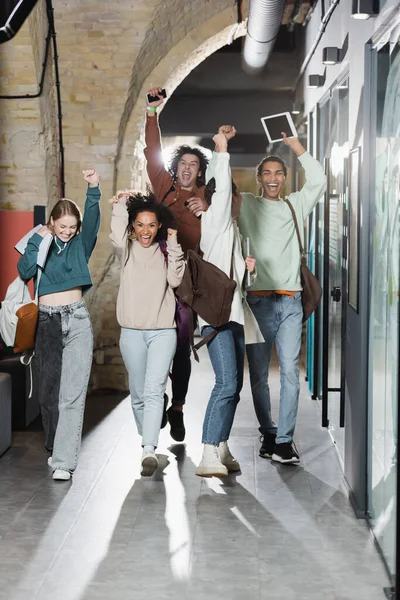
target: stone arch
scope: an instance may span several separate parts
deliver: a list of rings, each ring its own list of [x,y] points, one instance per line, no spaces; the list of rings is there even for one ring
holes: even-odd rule
[[[246,31],[244,22],[237,26],[233,2],[224,0],[221,4],[229,6],[187,33],[156,63],[146,76],[139,76],[137,71],[134,67],[127,100],[121,119],[118,135],[117,148],[114,166],[114,189],[125,184],[128,171],[134,167],[130,161],[130,157],[141,156],[141,143],[132,153],[132,149],[143,136],[145,105],[145,92],[156,84],[167,88],[170,96],[179,85],[192,70],[213,53],[237,37],[244,35]],[[242,10],[246,11],[248,7],[248,0]],[[139,56],[136,62],[141,61]]]
[[[160,58],[158,62],[145,70],[148,74],[140,77],[136,69],[141,53],[135,63],[129,88],[128,96],[121,118],[118,135],[117,150],[114,163],[113,189],[126,188],[129,184],[137,188],[143,188],[145,180],[145,167],[143,154],[145,113],[145,93],[151,86],[160,85],[168,89],[169,97],[190,72],[210,55],[229,42],[230,36],[238,37],[245,34],[245,24],[236,25],[236,16],[232,0],[225,0],[219,3],[221,10],[206,21],[199,18],[200,24],[188,32]],[[92,388],[113,387],[127,389],[127,380],[124,368],[121,364],[118,346],[119,329],[115,316],[115,304],[119,281],[119,268],[110,251],[108,258],[102,265],[96,284],[88,302],[91,313],[95,316],[94,323],[95,345],[98,349],[92,373]],[[103,230],[100,236],[99,244],[109,244],[108,237]],[[247,14],[248,0],[242,10]],[[153,33],[148,40],[154,39]]]

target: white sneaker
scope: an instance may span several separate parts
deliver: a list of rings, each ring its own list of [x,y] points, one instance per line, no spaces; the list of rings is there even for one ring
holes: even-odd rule
[[[56,469],[53,473],[53,479],[56,480],[61,480],[66,481],[71,479],[71,473],[68,471],[64,469]]]
[[[202,459],[196,471],[196,475],[203,477],[224,477],[228,475],[228,470],[226,466],[221,462],[218,451],[218,447],[213,445],[208,444],[204,444],[203,450],[203,454]]]
[[[52,456],[49,456],[47,460],[47,463],[50,468],[52,465]]]
[[[156,455],[154,452],[150,452],[143,455],[141,463],[141,475],[145,477],[152,476],[155,471],[158,467],[159,463]]]
[[[240,463],[234,457],[231,453],[228,445],[227,441],[219,443],[218,451],[221,463],[226,466],[229,472],[240,472],[241,470]]]

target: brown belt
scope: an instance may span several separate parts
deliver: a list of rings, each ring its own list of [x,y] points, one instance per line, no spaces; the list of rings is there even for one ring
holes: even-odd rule
[[[276,290],[277,291],[265,290],[250,290],[246,293],[253,295],[265,297],[267,296],[278,295],[284,295],[289,296],[294,299],[295,293],[297,293],[296,291]]]

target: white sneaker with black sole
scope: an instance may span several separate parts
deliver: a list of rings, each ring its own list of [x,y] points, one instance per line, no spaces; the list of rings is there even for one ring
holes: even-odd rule
[[[154,472],[155,472],[159,465],[158,458],[154,452],[148,452],[143,455],[141,463],[141,475],[144,477],[148,477],[152,476]]]
[[[283,464],[298,464],[300,461],[299,454],[295,448],[293,443],[283,443],[279,444],[275,444],[274,452],[272,455],[272,460],[279,462]]]

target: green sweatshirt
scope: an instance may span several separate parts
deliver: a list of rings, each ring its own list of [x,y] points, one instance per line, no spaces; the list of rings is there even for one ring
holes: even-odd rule
[[[302,289],[300,278],[300,252],[293,219],[289,208],[282,198],[276,201],[256,196],[250,193],[242,193],[243,198],[239,223],[240,232],[244,238],[249,237],[251,255],[256,258],[257,278],[249,290],[275,290],[298,291]],[[322,165],[307,152],[298,157],[305,170],[306,182],[301,191],[293,193],[287,197],[292,204],[297,217],[300,233],[303,239],[303,222],[313,209],[326,189],[326,178]]]
[[[99,187],[88,187],[85,204],[81,232],[65,244],[59,240],[53,239],[40,280],[38,297],[45,295],[68,290],[77,287],[81,287],[84,294],[93,286],[88,266],[88,262],[95,246],[100,223],[100,214],[99,203],[101,195]],[[39,234],[35,233],[29,240],[24,253],[19,260],[17,267],[22,279],[28,280],[34,277],[36,286],[37,264],[36,264],[39,247],[43,239]]]

